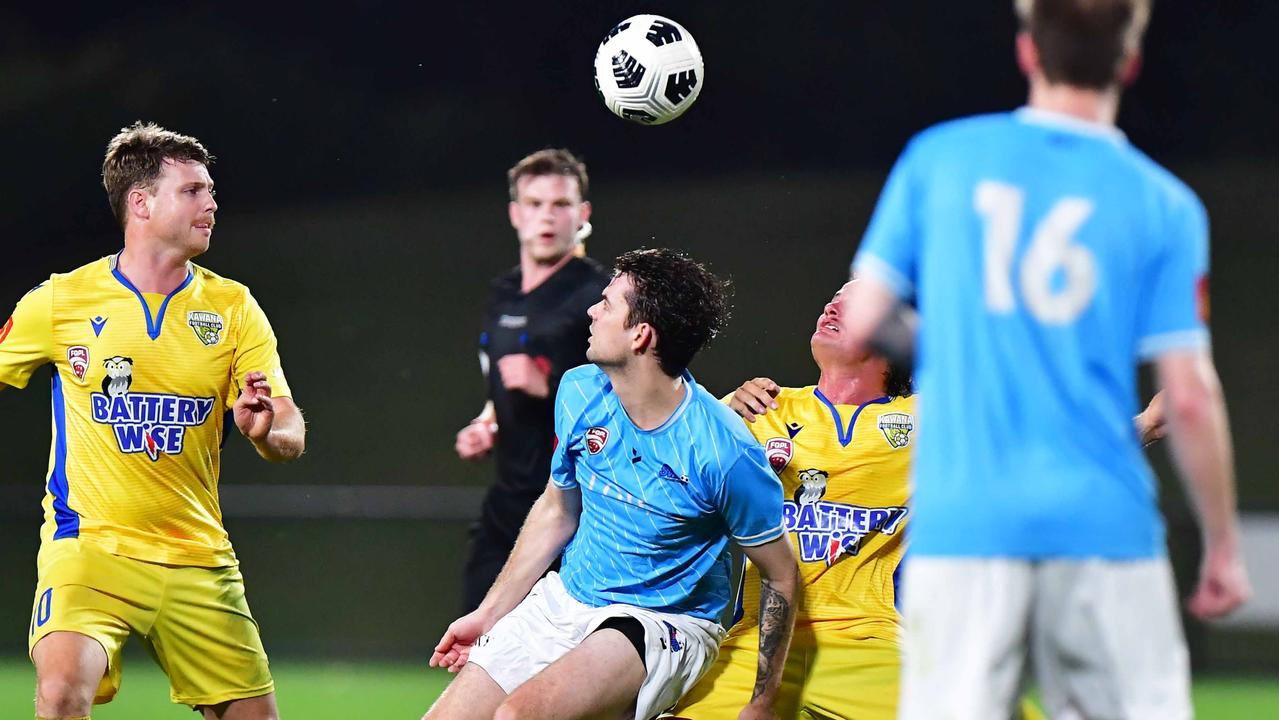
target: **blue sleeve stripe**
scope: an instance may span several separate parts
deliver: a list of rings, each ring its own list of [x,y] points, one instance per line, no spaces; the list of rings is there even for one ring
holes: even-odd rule
[[[53,497],[53,505],[55,525],[54,539],[73,538],[78,536],[80,517],[68,504],[69,494],[69,485],[66,472],[67,458],[66,417],[64,396],[59,372],[55,368],[52,374],[52,410],[55,428],[54,466],[47,483],[48,490]]]
[[[914,285],[907,277],[886,261],[872,253],[863,251],[857,254],[853,266],[854,275],[867,275],[872,276],[886,284],[892,292],[902,299],[909,299],[914,293]]]
[[[780,524],[764,532],[750,536],[742,537],[734,536],[733,539],[740,545],[746,547],[752,547],[768,543],[781,537],[784,533],[784,526]]]
[[[1151,360],[1169,351],[1207,349],[1210,345],[1210,336],[1208,331],[1202,327],[1193,329],[1169,332],[1147,336],[1138,340],[1138,357],[1143,360]]]

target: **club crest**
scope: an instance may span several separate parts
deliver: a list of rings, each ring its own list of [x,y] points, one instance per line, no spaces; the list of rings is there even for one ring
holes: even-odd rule
[[[775,473],[780,474],[792,458],[794,450],[794,445],[791,439],[778,437],[767,440],[765,447],[766,457]]]
[[[608,440],[609,432],[606,427],[596,426],[588,429],[585,435],[585,442],[587,449],[590,454],[598,454],[605,446]]]
[[[205,311],[188,311],[188,323],[199,340],[206,346],[211,346],[219,343],[224,325],[222,317],[216,313]]]
[[[878,421],[878,426],[893,449],[900,449],[906,447],[910,441],[910,434],[913,429],[913,419],[911,415],[904,413],[888,413],[881,416]]]
[[[87,347],[83,346],[72,346],[68,348],[67,355],[68,365],[73,373],[79,381],[83,381],[87,372],[89,361],[89,352]]]

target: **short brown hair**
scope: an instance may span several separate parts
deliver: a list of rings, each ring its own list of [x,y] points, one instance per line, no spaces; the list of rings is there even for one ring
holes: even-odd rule
[[[1121,60],[1137,51],[1150,16],[1151,0],[1015,0],[1016,10],[1023,30],[1029,33],[1039,53],[1040,64],[1046,79],[1051,83],[1104,90],[1115,83]]]
[[[510,197],[512,201],[517,200],[518,191],[517,184],[519,179],[526,176],[559,175],[577,179],[581,198],[586,201],[588,194],[588,177],[585,164],[567,149],[559,149],[547,148],[533,153],[522,159],[507,172]]]
[[[128,193],[135,188],[151,188],[161,173],[165,161],[197,162],[209,167],[215,159],[197,139],[167,130],[155,124],[138,121],[131,126],[124,128],[109,142],[102,168],[102,180],[114,215],[122,228],[126,226],[127,216],[125,206]]]

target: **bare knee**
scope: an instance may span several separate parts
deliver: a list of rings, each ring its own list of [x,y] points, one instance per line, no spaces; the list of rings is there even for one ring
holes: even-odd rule
[[[55,672],[40,674],[37,680],[36,704],[38,714],[47,717],[78,717],[90,715],[97,682],[89,682],[72,674]]]

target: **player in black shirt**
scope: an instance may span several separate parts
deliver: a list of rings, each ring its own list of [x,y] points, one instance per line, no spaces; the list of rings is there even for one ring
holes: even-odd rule
[[[508,211],[520,243],[520,264],[492,281],[479,349],[489,400],[481,414],[457,434],[456,449],[462,460],[478,460],[495,451],[497,479],[485,496],[479,520],[471,527],[471,539],[464,574],[464,614],[476,608],[504,565],[529,509],[546,487],[553,444],[554,396],[562,374],[585,361],[589,320],[585,311],[596,302],[611,276],[601,265],[582,256],[582,242],[590,230],[586,166],[568,151],[547,149],[529,155],[508,171],[511,200]]]

